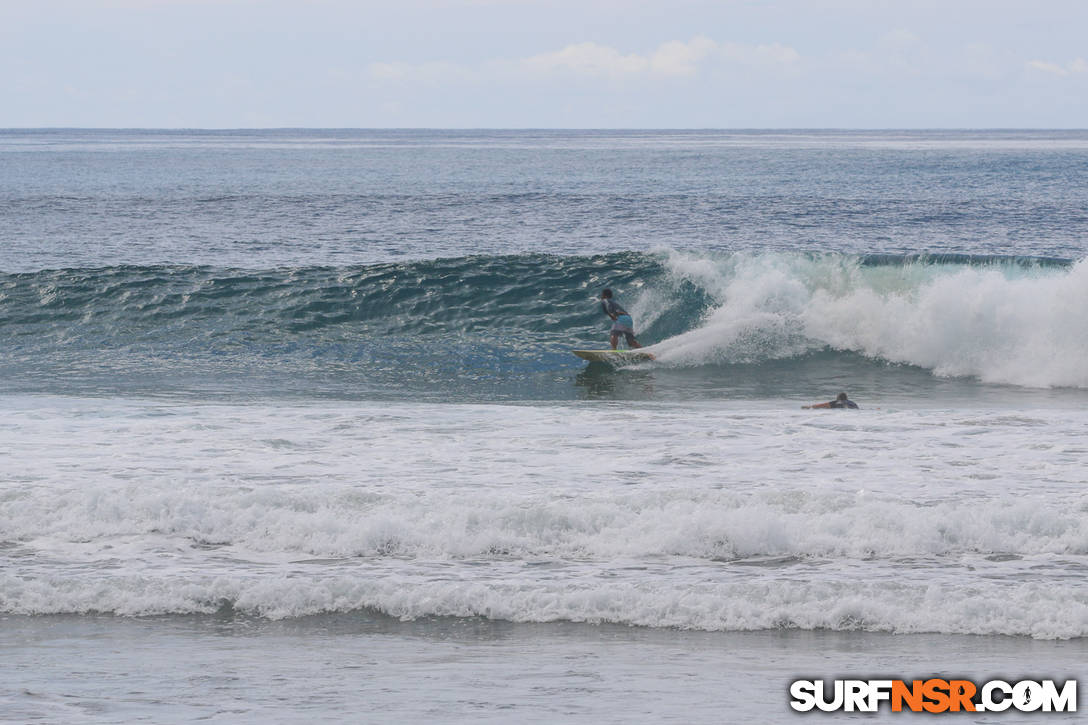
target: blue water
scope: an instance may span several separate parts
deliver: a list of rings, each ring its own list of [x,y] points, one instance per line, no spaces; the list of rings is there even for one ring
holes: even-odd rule
[[[754,721],[789,717],[784,694],[794,676],[1076,677],[1088,674],[1088,500],[1084,492],[1088,447],[1088,131],[154,131],[0,130],[0,641],[18,672],[0,685],[0,719],[53,722],[518,721]],[[582,362],[570,349],[606,347],[610,322],[598,307],[600,289],[611,287],[657,360],[622,368]],[[861,411],[801,410],[847,390]]]
[[[925,132],[295,131],[153,132],[57,131],[0,131],[0,239],[0,270],[166,264],[249,268],[359,265],[390,261],[535,253],[579,255],[669,247],[719,251],[768,250],[898,254],[944,252],[1076,258],[1083,256],[1088,228],[1085,177],[1088,140],[1083,132]]]
[[[1007,277],[1066,276],[1088,246],[1088,135],[1075,132],[574,132],[286,131],[167,132],[58,130],[0,132],[0,312],[7,344],[0,366],[7,390],[284,395],[385,398],[405,395],[457,399],[578,399],[602,390],[567,353],[571,347],[601,347],[606,326],[592,299],[608,284],[636,311],[643,343],[659,343],[699,327],[742,286],[743,266],[761,263],[764,284],[784,275],[811,293],[840,283],[887,298],[905,289],[923,303],[933,277],[994,268]],[[835,341],[797,318],[807,299],[783,310],[784,285],[756,305],[780,324],[753,321],[748,340],[706,339],[709,350],[660,375],[659,398],[800,393],[822,383],[807,372],[832,353],[843,376],[867,381],[891,363],[874,387],[909,391],[945,360],[908,351],[891,355],[868,340]],[[983,360],[946,374],[1043,387],[1085,387],[1084,374],[991,375],[1003,361]],[[970,333],[998,338],[1038,328],[1037,316]],[[962,334],[971,321],[920,319],[915,323]],[[962,304],[987,304],[981,281],[964,287]],[[1081,315],[1054,324],[1054,336],[1082,327]]]

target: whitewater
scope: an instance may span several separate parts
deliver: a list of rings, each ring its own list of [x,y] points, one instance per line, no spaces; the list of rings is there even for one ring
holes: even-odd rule
[[[1079,636],[1088,610],[1078,579],[1088,554],[1082,467],[1088,416],[1050,413],[953,416],[902,410],[858,413],[850,422],[741,406],[654,406],[633,411],[605,410],[608,420],[623,424],[621,438],[592,406],[446,406],[438,411],[409,404],[230,408],[144,404],[118,408],[68,399],[27,399],[8,413],[11,476],[26,482],[20,495],[6,497],[0,522],[13,542],[6,554],[26,558],[20,576],[3,576],[3,609],[19,614],[107,612],[127,615],[213,613],[226,606],[239,613],[279,618],[370,608],[399,617],[483,615],[513,621],[588,621],[713,630],[744,630],[783,627],[1028,635],[1047,638]],[[1056,436],[1049,445],[1038,444],[1040,429]],[[971,588],[963,587],[964,570],[975,572]]]
[[[0,131],[0,647],[4,652],[0,720],[15,722],[299,722],[784,721],[789,681],[802,677],[1081,678],[1088,660],[1088,216],[1083,174],[1088,138],[1077,132],[168,132]],[[657,360],[619,369],[575,359],[570,349],[606,346],[608,325],[596,296],[612,287]],[[859,411],[804,410],[843,391],[860,404]],[[979,722],[1030,722],[1032,715],[1012,712]]]

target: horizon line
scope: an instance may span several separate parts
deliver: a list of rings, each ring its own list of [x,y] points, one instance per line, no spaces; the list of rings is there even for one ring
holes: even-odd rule
[[[709,126],[643,127],[602,127],[497,126],[268,126],[46,126],[10,126],[0,127],[0,132],[23,131],[266,131],[558,131],[594,131],[667,132],[671,131],[743,132],[852,131],[881,132],[930,131],[956,132],[967,131],[1007,132],[1014,131],[1088,131],[1088,127],[1068,126],[1041,127],[1037,126],[906,126],[902,127],[886,126],[762,126],[713,127]]]

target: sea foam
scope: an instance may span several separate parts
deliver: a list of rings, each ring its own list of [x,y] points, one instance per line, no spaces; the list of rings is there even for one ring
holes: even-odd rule
[[[743,631],[767,629],[822,629],[838,631],[935,632],[950,634],[1020,635],[1044,639],[1083,637],[1088,629],[1088,598],[1083,591],[1048,584],[980,582],[969,589],[939,584],[923,586],[893,582],[813,582],[773,580],[669,586],[657,577],[643,577],[643,581],[519,582],[460,581],[359,574],[355,576],[319,577],[268,575],[206,577],[184,580],[121,576],[97,577],[97,584],[79,578],[55,576],[30,580],[0,573],[0,608],[10,614],[107,613],[128,616],[231,613],[279,619],[367,609],[404,619],[438,616],[479,617],[516,622],[586,622],[718,631]]]
[[[856,352],[872,358],[923,367],[940,376],[974,376],[985,382],[1037,387],[1088,387],[1088,259],[1065,267],[993,262],[981,264],[931,263],[924,258],[893,265],[866,265],[863,258],[834,255],[761,254],[718,257],[666,251],[666,264],[675,280],[685,280],[709,291],[717,302],[696,328],[655,345],[660,361],[674,365],[751,362],[796,356],[824,348]]]

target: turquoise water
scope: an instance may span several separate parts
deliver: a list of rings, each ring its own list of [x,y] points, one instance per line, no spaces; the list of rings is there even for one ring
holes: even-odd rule
[[[752,721],[787,717],[788,681],[801,676],[1083,677],[1088,655],[1088,500],[1085,495],[1088,422],[1088,134],[1081,132],[136,131],[0,130],[0,622],[0,638],[17,671],[0,686],[0,706],[19,721],[76,722],[521,721]],[[610,286],[657,360],[621,369],[583,363],[569,349],[605,346],[609,327],[597,296]],[[860,411],[801,410],[847,390]],[[1000,723],[1031,721],[1012,711]]]
[[[866,398],[922,400],[983,395],[1021,404],[1026,395],[1044,403],[1058,388],[1077,399],[1088,386],[1084,355],[1086,264],[1032,257],[908,256],[658,250],[577,257],[544,255],[476,256],[346,267],[307,267],[252,270],[186,266],[118,266],[0,274],[0,311],[7,343],[0,364],[4,389],[15,392],[261,397],[483,401],[575,400],[590,397],[666,401],[704,398],[751,399],[802,396],[847,385]],[[638,383],[650,369],[617,371],[602,365],[585,366],[569,350],[607,346],[608,323],[595,299],[603,285],[611,285],[637,320],[640,339],[657,354],[652,393]]]

